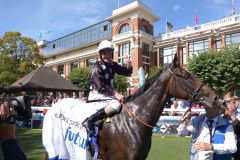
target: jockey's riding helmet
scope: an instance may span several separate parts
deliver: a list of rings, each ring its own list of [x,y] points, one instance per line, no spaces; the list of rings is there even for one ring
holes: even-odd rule
[[[98,47],[98,51],[101,55],[101,51],[103,51],[105,49],[112,49],[110,50],[114,51],[114,48],[113,43],[107,40],[103,40],[99,45]]]

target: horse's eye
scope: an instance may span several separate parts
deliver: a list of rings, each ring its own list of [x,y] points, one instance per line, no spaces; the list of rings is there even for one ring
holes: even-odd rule
[[[188,73],[187,73],[184,75],[184,79],[188,79],[192,76]]]

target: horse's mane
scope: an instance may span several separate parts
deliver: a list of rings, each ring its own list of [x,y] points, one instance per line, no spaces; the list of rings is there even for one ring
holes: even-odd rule
[[[127,102],[139,96],[140,95],[141,95],[153,84],[162,73],[163,69],[159,69],[156,75],[155,75],[146,81],[143,86],[142,86],[133,94],[129,96],[125,99],[125,102]]]

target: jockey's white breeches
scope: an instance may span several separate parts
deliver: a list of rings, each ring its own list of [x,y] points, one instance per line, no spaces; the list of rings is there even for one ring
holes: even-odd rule
[[[88,98],[89,101],[94,100],[100,100],[97,105],[98,107],[96,108],[101,109],[106,107],[110,107],[116,110],[117,111],[119,111],[121,106],[120,102],[115,98],[117,97],[112,96],[108,96],[98,93],[95,91],[90,91]],[[107,101],[102,101],[102,100],[106,100]]]

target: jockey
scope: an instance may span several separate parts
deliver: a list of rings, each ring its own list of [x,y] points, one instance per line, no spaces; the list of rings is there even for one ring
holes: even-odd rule
[[[114,48],[112,42],[111,42],[107,40],[103,40],[99,45],[98,47],[98,51],[100,55],[100,61],[97,61],[94,65],[92,71],[90,92],[88,97],[88,101],[94,100],[95,101],[99,100],[101,101],[105,99],[106,100],[103,108],[99,110],[88,118],[82,122],[82,125],[89,131],[94,134],[97,134],[94,132],[93,125],[97,120],[102,120],[107,117],[116,114],[120,109],[121,105],[119,101],[124,98],[124,96],[114,90],[113,86],[113,82],[115,74],[116,73],[120,75],[130,76],[132,73],[132,65],[130,60],[128,58],[126,61],[126,67],[121,66],[117,63],[113,61]]]

